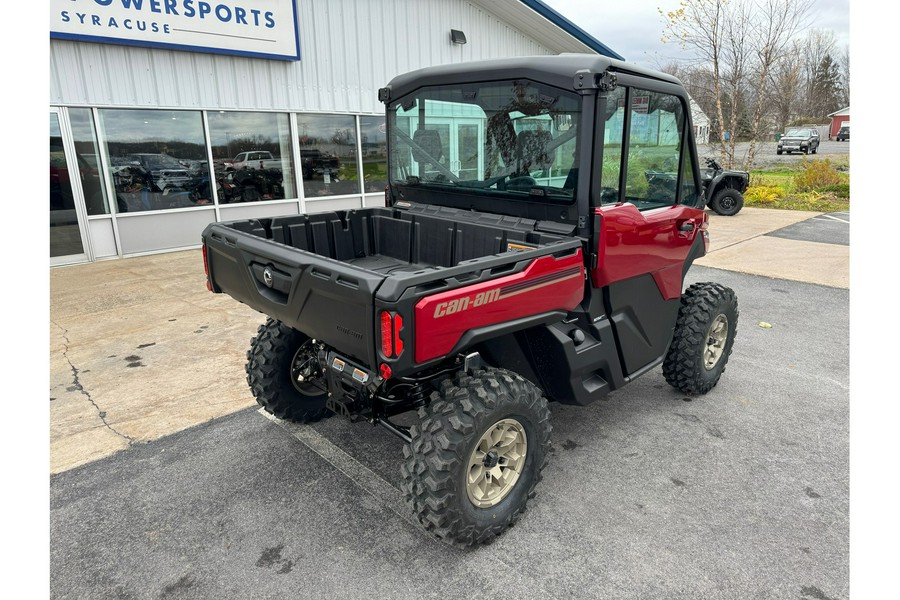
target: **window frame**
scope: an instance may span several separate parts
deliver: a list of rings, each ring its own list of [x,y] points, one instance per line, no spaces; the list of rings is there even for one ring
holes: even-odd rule
[[[676,98],[681,105],[684,116],[682,128],[679,135],[680,149],[677,170],[675,203],[671,206],[683,205],[684,190],[683,184],[685,152],[689,152],[692,159],[691,169],[698,202],[688,205],[701,208],[703,193],[696,150],[696,140],[687,133],[692,132],[693,124],[688,97],[684,89],[680,86],[667,82],[627,73],[617,73],[617,87],[625,87],[625,108],[630,107],[635,88],[653,93],[670,95]],[[600,134],[600,127],[604,125],[608,116],[607,109],[608,91],[597,94],[595,136],[594,169],[596,176],[592,178],[591,199],[591,207],[596,208],[609,205],[600,203],[600,183],[602,176],[603,153],[605,144],[604,135]],[[621,156],[617,205],[627,202],[625,195],[628,172],[628,158],[630,151],[631,110],[625,110],[623,117]]]

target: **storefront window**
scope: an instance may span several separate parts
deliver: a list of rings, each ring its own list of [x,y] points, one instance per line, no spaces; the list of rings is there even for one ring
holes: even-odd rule
[[[309,198],[360,193],[359,177],[357,163],[357,145],[355,116],[300,114],[298,118],[298,130],[300,138],[300,157],[305,197]]]
[[[387,147],[385,127],[385,117],[361,116],[360,121],[364,192],[383,192],[387,184]]]
[[[293,162],[291,148],[289,118],[287,114],[250,112],[233,112],[220,111],[208,113],[209,133],[219,202],[223,204],[269,200],[298,197],[293,175]]]
[[[83,192],[88,215],[102,215],[109,214],[108,200],[101,173],[98,147],[96,134],[90,109],[82,108],[70,108],[68,112],[70,125],[72,132]]]
[[[212,192],[201,115],[200,111],[180,111],[113,109],[104,109],[100,111],[102,144],[106,146],[115,187],[117,210],[124,213],[194,207],[212,204]]]

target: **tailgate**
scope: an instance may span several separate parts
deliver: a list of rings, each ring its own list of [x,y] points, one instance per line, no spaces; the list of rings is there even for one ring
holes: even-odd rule
[[[207,249],[209,276],[214,292],[223,292],[256,310],[274,318],[371,366],[375,366],[374,315],[374,295],[384,276],[246,232],[236,230],[220,224],[212,224],[205,229],[202,236]]]

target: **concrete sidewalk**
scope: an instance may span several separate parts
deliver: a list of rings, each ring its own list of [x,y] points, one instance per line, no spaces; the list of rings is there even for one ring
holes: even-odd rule
[[[709,211],[711,240],[709,253],[694,264],[751,274],[844,288],[849,288],[849,246],[843,245],[787,239],[765,235],[794,224],[814,218],[822,213],[753,208],[745,208],[733,217],[723,217]]]
[[[266,317],[226,296],[207,292],[200,249],[50,269],[50,471],[55,474],[101,458],[135,444],[147,442],[256,404],[244,380],[245,354],[257,327]],[[816,213],[745,208],[735,217],[710,216],[711,249],[697,265],[843,288],[849,288],[849,246],[799,241],[764,235],[820,214]]]

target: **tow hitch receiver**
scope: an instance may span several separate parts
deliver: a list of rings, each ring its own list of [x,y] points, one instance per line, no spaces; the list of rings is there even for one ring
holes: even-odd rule
[[[374,374],[333,351],[328,351],[325,357],[326,373],[328,388],[328,397],[326,403],[326,407],[337,414],[346,417],[352,421],[356,421],[366,404],[365,399],[370,395],[369,386],[374,383],[376,378]]]

